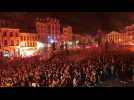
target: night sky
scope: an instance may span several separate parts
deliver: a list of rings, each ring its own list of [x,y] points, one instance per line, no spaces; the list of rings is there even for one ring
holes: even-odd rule
[[[116,30],[123,29],[125,26],[130,25],[134,23],[134,13],[130,12],[129,13],[127,12],[22,12],[24,13],[20,12],[1,12],[0,15],[0,17],[3,16],[14,19],[17,21],[18,20],[24,21],[26,23],[30,25],[31,24],[32,26],[32,21],[37,17],[45,17],[49,16],[58,18],[64,26],[65,25],[71,25],[73,27],[73,31],[76,33],[87,33],[92,34],[97,33],[95,32],[99,29],[103,30],[101,31],[109,32],[113,30]]]

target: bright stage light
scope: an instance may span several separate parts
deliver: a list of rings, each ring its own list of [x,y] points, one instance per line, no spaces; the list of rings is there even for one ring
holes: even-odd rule
[[[22,56],[23,57],[28,57],[33,56],[36,50],[30,50],[26,49],[22,49],[21,48],[20,53]]]
[[[52,39],[51,38],[50,43],[54,43],[54,40]]]
[[[35,51],[31,50],[29,51],[25,51],[25,55],[30,57],[31,55],[32,57]]]
[[[68,42],[68,45],[72,45],[72,42]]]
[[[22,42],[17,46],[16,51],[20,50],[18,51],[20,51],[20,55],[23,57],[28,57],[33,56],[36,51],[34,47],[25,47],[25,43],[27,42]],[[37,42],[38,46],[40,46],[39,42],[38,44]]]
[[[130,43],[128,44],[133,46],[134,44],[133,42],[128,42]]]
[[[76,43],[77,45],[79,42],[79,40],[77,40]]]
[[[43,43],[39,42],[37,42],[37,49],[44,48],[45,47]]]

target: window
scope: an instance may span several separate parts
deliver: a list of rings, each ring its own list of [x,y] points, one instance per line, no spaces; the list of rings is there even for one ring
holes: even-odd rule
[[[23,41],[23,36],[21,36],[21,41]]]
[[[19,41],[18,39],[16,45],[18,46],[19,45]]]
[[[29,39],[31,42],[31,37],[29,35]]]
[[[29,39],[31,42],[31,37],[29,35]]]
[[[31,42],[30,44],[31,48],[33,45]]]
[[[33,42],[35,40],[33,35],[32,40]]]
[[[27,35],[27,40],[29,40],[29,37]]]
[[[1,48],[1,43],[0,45],[0,50]]]
[[[26,40],[26,37],[24,35],[24,40]]]
[[[36,35],[34,38],[34,41],[36,41]]]
[[[13,33],[11,31],[10,33],[10,37],[13,37]]]
[[[31,43],[29,43],[29,47],[31,47]]]
[[[29,47],[31,47],[31,43],[29,43]]]
[[[34,46],[33,42],[32,41],[31,46]]]
[[[34,46],[36,46],[36,42],[34,42]]]
[[[33,42],[33,46],[35,46],[35,42]]]
[[[33,36],[31,36],[31,41],[33,41]]]
[[[16,33],[16,37],[18,37],[18,33]]]
[[[29,47],[29,42],[28,43],[27,41],[26,46]]]
[[[4,40],[4,46],[8,46],[8,44],[7,40]]]
[[[11,40],[11,46],[14,46],[14,42],[15,41]]]
[[[6,31],[5,33],[4,31],[3,36],[6,37],[7,35]]]
[[[25,43],[25,48],[27,45],[27,43]]]
[[[34,36],[34,41],[36,41],[36,36]]]
[[[37,36],[36,40],[39,40],[39,36]]]

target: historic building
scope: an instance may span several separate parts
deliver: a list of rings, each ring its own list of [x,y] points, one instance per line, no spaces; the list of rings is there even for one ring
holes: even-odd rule
[[[54,18],[51,18],[50,17],[46,18],[42,19],[44,18],[37,18],[36,21],[36,30],[39,35],[39,41],[45,43],[46,45],[47,47],[49,43],[50,44],[54,42],[58,42],[60,38],[61,33],[60,28],[61,27],[60,22],[58,19]]]
[[[60,29],[61,27],[59,19],[53,18],[47,17],[49,18],[40,19],[42,18],[37,18],[34,24],[30,26],[22,22],[19,23],[18,21],[15,22],[14,20],[6,19],[0,19],[0,51],[2,55],[11,56],[27,55],[25,51],[31,51],[31,52],[37,49],[37,43],[42,42],[47,47],[51,45],[52,43],[56,42],[56,43],[60,41],[61,32]],[[36,27],[33,27],[34,26]]]
[[[72,28],[71,26],[64,26],[63,28],[62,37],[61,37],[63,42],[67,42],[72,40],[73,35]]]
[[[20,36],[20,44],[19,45],[20,55],[24,55],[24,56],[29,54],[26,54],[27,52],[24,51],[30,51],[28,53],[31,52],[31,53],[35,51],[36,51],[37,47],[38,35],[37,33],[25,33],[27,32],[23,33],[25,32],[22,33],[21,31]]]
[[[10,56],[12,56],[19,53],[16,51],[16,47],[19,45],[20,41],[19,33],[19,29],[7,28],[0,28],[0,51],[4,53],[8,53],[9,51]]]
[[[127,34],[128,33],[121,33],[114,31],[110,32],[108,35],[107,33],[103,39],[103,42],[107,42],[111,44],[125,45],[127,44],[132,40],[132,36]]]
[[[131,39],[134,44],[134,24],[133,24],[129,26],[127,26],[125,27],[124,32],[132,37],[131,38]]]
[[[36,49],[37,42],[38,38],[38,34],[36,33],[24,33],[20,32],[20,29],[10,28],[0,28],[0,49],[1,53],[2,53],[8,56],[17,56],[21,55],[22,52],[20,51],[23,47],[24,50],[24,46],[26,48],[27,46],[27,49]]]

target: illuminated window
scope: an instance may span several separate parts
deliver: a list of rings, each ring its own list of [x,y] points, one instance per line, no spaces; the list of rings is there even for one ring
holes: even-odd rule
[[[17,40],[16,44],[18,47],[19,43],[19,40]]]
[[[1,41],[0,43],[0,50],[1,48]]]
[[[35,36],[35,40],[37,40],[37,38],[39,37]]]
[[[24,35],[24,40],[26,40],[26,37]]]
[[[32,42],[33,41],[35,40],[34,36],[30,38],[32,38]]]
[[[29,45],[30,48],[32,46],[30,42]]]
[[[27,40],[29,40],[29,37],[27,37]]]
[[[33,42],[35,39],[33,35],[32,40]]]
[[[6,40],[4,40],[4,46],[8,46],[8,41]]]
[[[29,35],[29,39],[31,42],[31,37]]]
[[[16,33],[16,37],[18,37],[18,33]]]
[[[15,41],[11,40],[11,46],[14,46],[14,42]]]
[[[36,36],[32,37],[34,38],[34,41],[36,41]]]
[[[32,41],[32,36],[28,38],[30,38],[30,41]]]
[[[4,31],[3,36],[6,37],[7,35],[6,31],[5,33]]]
[[[29,42],[27,42],[26,46],[29,47]]]
[[[31,48],[33,45],[33,43],[30,43]]]
[[[10,33],[10,37],[13,37],[13,33],[11,31]]]
[[[21,41],[23,41],[23,36],[21,36]]]
[[[28,41],[25,45],[25,46],[29,47],[29,43]]]
[[[27,45],[27,43],[25,43],[25,48]]]
[[[33,41],[33,46],[35,46],[35,43]]]

